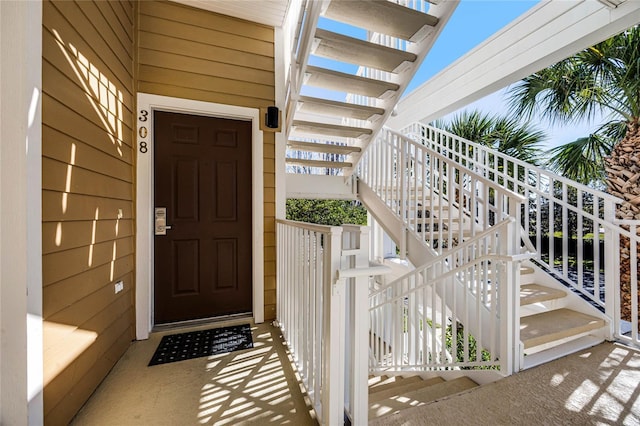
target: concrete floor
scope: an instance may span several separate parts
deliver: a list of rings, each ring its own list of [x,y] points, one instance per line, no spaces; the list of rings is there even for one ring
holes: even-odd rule
[[[71,424],[96,426],[107,425],[214,425],[267,424],[312,425],[317,423],[301,389],[278,329],[268,324],[252,325],[254,349],[150,367],[146,367],[162,336],[184,330],[174,330],[153,334],[149,340],[134,343],[76,417]],[[456,425],[473,423],[479,425],[640,425],[640,351],[623,345],[605,343],[595,347],[522,372],[462,394],[404,411],[400,414],[370,421],[374,425]],[[224,324],[209,325],[198,328],[218,327]]]
[[[599,345],[519,373],[493,383],[481,386],[466,393],[443,399],[426,405],[408,409],[398,414],[369,422],[373,426],[385,426],[460,425],[471,424],[484,426],[543,425],[620,425],[631,426],[640,425],[640,351],[623,345],[604,343]]]
[[[182,329],[153,333],[149,340],[134,342],[122,358],[73,420],[72,424],[97,426],[108,425],[128,426],[133,425],[208,425],[268,424],[312,425],[316,423],[305,399],[285,348],[281,342],[279,330],[269,324],[252,325],[254,348],[236,352],[148,367],[147,365],[163,335],[188,331]],[[218,323],[187,329],[193,330],[231,325],[227,323]]]

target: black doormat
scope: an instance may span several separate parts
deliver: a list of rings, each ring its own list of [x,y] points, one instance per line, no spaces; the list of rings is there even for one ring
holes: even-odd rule
[[[253,348],[252,336],[250,326],[247,324],[242,325],[211,329],[164,336],[154,354],[148,365],[149,366],[174,362],[246,349]]]

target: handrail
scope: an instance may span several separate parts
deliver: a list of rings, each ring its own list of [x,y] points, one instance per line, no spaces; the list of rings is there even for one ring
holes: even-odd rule
[[[493,181],[471,169],[467,171],[474,176],[479,182],[492,186],[495,190],[504,195],[511,197],[519,203],[523,203],[526,201],[525,197],[502,186],[498,185]],[[383,129],[389,133],[405,140],[416,147],[423,148],[423,145],[410,138],[406,135],[391,129],[385,126]],[[453,160],[446,156],[438,152],[431,152],[430,154],[437,158],[451,163]]]
[[[466,249],[470,247],[491,234],[496,233],[496,231],[507,226],[509,224],[515,222],[515,218],[508,217],[492,227],[487,229],[467,240],[454,248],[447,250],[433,258],[433,259],[391,282],[378,289],[378,291],[370,293],[370,296],[374,296],[387,290],[398,281],[412,274],[418,273],[441,262],[455,253]],[[502,256],[494,254],[489,255],[494,256],[496,260],[513,260],[512,255],[506,255]]]
[[[619,207],[625,200],[571,180],[552,172],[440,129],[420,123],[413,123],[401,132],[429,149],[449,158],[461,167],[479,173],[498,185],[508,188],[524,196],[527,208],[523,209],[520,221],[524,236],[530,236],[537,253],[535,262],[545,271],[563,282],[603,311],[613,322],[612,332],[618,338],[640,346],[638,331],[638,314],[640,310],[637,297],[640,238],[640,222],[622,216]]]
[[[500,158],[508,159],[508,161],[543,175],[553,176],[554,180],[568,181],[573,186],[586,192],[591,192],[598,195],[598,197],[614,202],[618,204],[623,202],[624,200],[607,193],[594,189],[578,182],[573,181],[546,169],[531,164],[481,144],[465,139],[447,131],[432,126],[419,123],[414,123],[399,131],[406,137],[411,137],[407,134],[422,137],[418,134],[411,130],[416,127],[426,129],[426,130],[439,133],[448,138],[458,140],[474,148],[474,150],[483,151]],[[452,149],[452,147],[444,147],[447,149]],[[477,159],[472,161],[478,161]]]
[[[510,217],[468,240],[370,294],[370,345],[372,349],[372,369],[382,371],[420,371],[459,368],[499,368],[503,374],[510,374],[514,369],[513,360],[517,359],[514,328],[509,326],[518,319],[508,305],[513,302],[515,290],[513,273],[515,260],[506,244],[495,244],[499,241],[507,240],[516,227],[515,220]],[[472,341],[478,346],[474,356],[470,353]]]
[[[384,127],[380,134],[365,154],[366,161],[359,166],[359,178],[370,187],[402,222],[406,230],[416,238],[425,243],[437,254],[449,247],[477,234],[508,216],[520,219],[526,198],[519,194],[492,181],[481,174],[460,165],[448,157],[410,139],[406,136]],[[513,244],[521,244],[521,234],[517,228]],[[399,241],[401,256],[405,253],[404,241]]]

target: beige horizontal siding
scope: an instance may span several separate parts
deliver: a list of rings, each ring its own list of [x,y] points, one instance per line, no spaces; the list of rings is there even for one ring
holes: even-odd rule
[[[134,4],[130,2],[45,1],[43,5],[43,144],[42,149],[43,255],[44,378],[45,382],[44,397],[45,424],[67,424],[128,347],[134,335],[134,219],[133,210],[134,188],[134,63]],[[115,295],[114,282],[123,280],[125,290]]]

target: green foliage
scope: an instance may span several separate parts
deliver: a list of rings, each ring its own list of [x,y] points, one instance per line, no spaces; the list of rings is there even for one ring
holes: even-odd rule
[[[291,220],[305,222],[323,225],[337,226],[346,224],[367,225],[367,212],[360,202],[356,201],[342,200],[319,200],[297,199],[288,199],[286,203],[286,219]]]
[[[552,123],[571,123],[581,119],[592,119],[600,112],[610,120],[593,133],[553,149],[549,153],[551,158],[548,164],[559,174],[585,184],[600,186],[605,179],[605,159],[611,152],[613,147],[625,137],[628,123],[637,122],[640,116],[640,26],[636,25],[617,35],[525,78],[510,88],[510,108],[514,116],[529,118],[536,114],[547,119]]]
[[[434,125],[458,136],[488,147],[508,155],[533,164],[539,164],[543,152],[539,146],[546,138],[545,134],[528,123],[522,123],[516,119],[491,115],[475,110],[470,112],[465,111],[453,117],[450,122],[437,121]]]
[[[478,355],[478,345],[476,340],[472,335],[468,335],[468,343],[467,347],[468,359],[470,361],[491,361],[492,359],[491,355],[487,350],[482,350],[479,358]],[[465,348],[464,329],[462,324],[458,322],[456,325],[457,342],[456,349],[456,361],[464,361]],[[447,325],[445,332],[445,336],[447,348],[451,351],[453,344],[453,329],[452,325]]]

